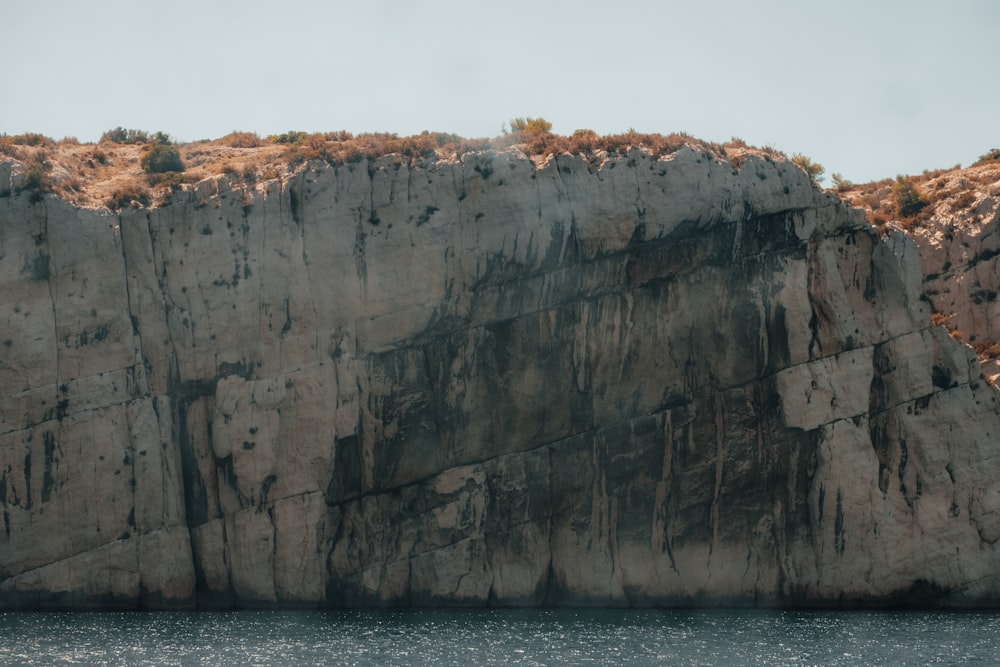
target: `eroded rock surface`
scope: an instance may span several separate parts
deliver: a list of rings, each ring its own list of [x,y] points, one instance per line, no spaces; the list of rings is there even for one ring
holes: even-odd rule
[[[0,356],[0,606],[292,606],[748,604],[752,605],[993,604],[1000,600],[1000,409],[972,351],[929,323],[916,247],[902,232],[881,241],[858,213],[812,187],[806,175],[787,162],[749,155],[738,168],[689,148],[658,160],[636,150],[599,165],[566,154],[539,166],[514,150],[413,166],[393,157],[337,167],[313,164],[290,180],[243,188],[222,176],[178,193],[167,206],[112,215],[26,194],[0,198],[0,306],[5,324]]]
[[[931,195],[930,212],[923,221],[909,230],[920,251],[925,282],[924,289],[927,300],[957,338],[975,347],[983,364],[987,378],[996,385],[1000,378],[1000,270],[1000,162],[988,161],[963,170],[951,170],[927,180],[922,186]]]

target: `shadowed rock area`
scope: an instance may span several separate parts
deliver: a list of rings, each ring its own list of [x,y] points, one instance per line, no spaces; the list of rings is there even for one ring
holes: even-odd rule
[[[162,207],[111,212],[73,207],[56,197],[10,194],[0,199],[0,315],[5,323],[0,355],[0,608],[520,605],[982,606],[1000,603],[1000,407],[972,351],[929,323],[917,249],[902,232],[881,239],[860,213],[814,187],[800,169],[780,158],[750,154],[737,166],[690,147],[658,159],[640,150],[595,162],[563,154],[537,164],[514,149],[415,164],[392,156],[334,167],[314,161],[288,179],[245,185],[225,175],[185,188]],[[0,163],[0,184],[16,179],[17,164]]]

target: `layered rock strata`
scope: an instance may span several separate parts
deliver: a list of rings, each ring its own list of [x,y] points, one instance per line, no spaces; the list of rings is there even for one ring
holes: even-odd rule
[[[1000,601],[1000,422],[996,391],[984,381],[974,354],[929,322],[915,245],[901,232],[882,240],[856,211],[814,188],[803,172],[780,159],[748,154],[738,166],[686,147],[659,160],[639,150],[601,162],[562,154],[539,166],[515,150],[412,165],[393,156],[339,167],[311,164],[290,179],[245,187],[221,176],[177,193],[167,206],[121,213],[74,208],[53,196],[0,197],[0,306],[5,323],[0,355],[0,607],[46,607],[533,605],[984,605]],[[18,164],[0,166],[0,184],[18,179]]]

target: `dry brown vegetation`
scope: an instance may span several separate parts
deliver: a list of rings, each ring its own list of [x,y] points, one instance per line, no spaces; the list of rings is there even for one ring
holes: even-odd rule
[[[985,157],[965,170],[958,165],[949,169],[930,170],[918,175],[903,178],[913,184],[926,203],[901,210],[899,179],[887,179],[858,185],[836,192],[840,197],[852,205],[865,211],[870,223],[879,228],[887,229],[888,223],[895,223],[908,231],[918,230],[926,226],[937,215],[957,215],[967,222],[975,222],[977,217],[975,209],[981,198],[1000,195],[1000,160],[990,160]]]
[[[974,348],[977,356],[981,361],[1000,358],[1000,341],[985,340],[977,344]]]
[[[403,137],[387,133],[352,134],[347,132],[308,133],[292,131],[263,138],[252,132],[237,131],[215,140],[173,144],[166,134],[116,128],[107,132],[99,143],[81,143],[72,137],[57,141],[39,134],[0,136],[0,159],[11,158],[22,163],[33,179],[22,187],[38,197],[49,191],[78,206],[119,209],[131,206],[154,206],[163,203],[173,192],[199,180],[225,174],[248,186],[285,177],[306,163],[318,160],[337,167],[391,155],[412,163],[440,160],[457,160],[465,153],[518,148],[539,164],[559,153],[583,154],[596,168],[606,159],[626,154],[635,147],[660,158],[686,145],[739,167],[748,154],[785,157],[771,148],[752,148],[738,138],[724,144],[705,142],[683,133],[665,135],[630,132],[603,136],[589,130],[578,130],[568,137],[554,134],[544,119],[514,119],[511,131],[492,139],[468,139],[450,133],[429,132]],[[148,173],[148,157],[153,146],[168,142],[178,151],[184,170]]]
[[[1000,152],[992,151],[970,167],[933,170],[911,177],[900,177],[858,185],[836,192],[840,197],[852,205],[864,210],[870,223],[884,233],[901,228],[914,235],[928,235],[939,242],[952,240],[963,228],[990,222],[995,217],[995,202],[1000,196]],[[950,315],[936,312],[929,318],[932,325],[946,327],[951,337],[961,342],[976,343],[975,350],[981,361],[1000,358],[1000,342],[967,340],[965,333],[952,324]],[[980,292],[969,296],[978,304],[978,299],[996,299],[995,293]],[[909,215],[901,215],[907,210],[906,203],[910,204]],[[947,271],[950,265],[949,261],[943,267]]]
[[[54,192],[64,199],[79,206],[106,206],[117,209],[127,206],[143,206],[154,205],[185,184],[225,173],[250,174],[253,181],[279,177],[286,170],[278,169],[267,170],[268,165],[281,165],[285,148],[258,141],[257,145],[246,147],[246,139],[230,135],[214,142],[199,142],[176,145],[185,168],[183,172],[148,173],[143,168],[143,158],[149,153],[149,145],[141,142],[131,143],[104,142],[84,144],[74,140],[57,142],[34,135],[0,136],[0,158],[12,158],[27,166],[38,165],[44,175],[46,191]]]
[[[952,316],[937,312],[931,312],[930,322],[932,326],[943,326],[947,329],[948,333],[952,338],[961,343],[965,343],[965,334],[952,324]],[[981,360],[986,359],[986,356],[980,355]],[[978,355],[979,351],[978,344],[976,348]]]

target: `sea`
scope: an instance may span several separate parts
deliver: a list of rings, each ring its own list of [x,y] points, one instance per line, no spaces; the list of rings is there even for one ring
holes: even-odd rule
[[[516,610],[433,611],[32,612],[0,612],[0,665],[419,665],[424,666],[547,665],[995,665],[1000,664],[1000,613],[726,611],[520,609]]]

